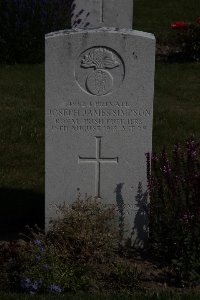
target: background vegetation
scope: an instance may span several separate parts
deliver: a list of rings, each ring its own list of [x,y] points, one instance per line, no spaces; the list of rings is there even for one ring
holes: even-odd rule
[[[174,33],[171,29],[170,24],[176,21],[184,21],[190,23],[195,22],[198,17],[200,13],[200,4],[198,0],[184,1],[186,0],[170,0],[163,2],[164,1],[154,0],[150,1],[146,0],[134,0],[134,17],[133,28],[135,29],[154,33],[159,43],[161,42],[167,43],[169,38],[174,38]]]
[[[50,32],[70,28],[70,14],[73,13],[73,0],[0,0],[0,63],[40,63],[44,61],[44,34]],[[165,3],[155,0],[150,1],[146,0],[134,0],[134,15],[133,28],[136,29],[154,33],[157,39],[158,44],[164,45],[173,44],[177,33],[171,30],[170,24],[175,21],[184,21],[187,23],[195,23],[199,15],[200,5],[198,0],[184,1],[170,0]],[[200,40],[199,36],[200,28],[196,33],[196,39],[198,39],[198,46],[200,49]],[[190,34],[187,38],[189,44],[191,43]]]
[[[60,300],[64,299],[69,300],[120,300],[199,300],[199,296],[198,293],[184,293],[156,292],[152,293],[148,292],[144,293],[136,292],[131,295],[120,294],[106,295],[101,295],[97,294],[95,295],[84,293],[79,293],[75,295],[73,294],[68,294],[67,296],[63,296],[55,295],[57,296],[48,295],[44,296],[46,295],[41,296],[37,295],[33,296],[34,295],[23,295],[11,294],[9,295],[4,293],[0,293],[1,300],[17,300],[15,299],[22,300]]]
[[[70,14],[71,0],[0,0],[0,62],[13,63],[39,63],[44,61],[44,36],[46,33],[70,27]]]

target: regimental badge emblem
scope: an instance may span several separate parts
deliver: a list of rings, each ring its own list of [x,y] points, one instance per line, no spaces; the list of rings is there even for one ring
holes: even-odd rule
[[[86,80],[86,84],[88,91],[95,95],[100,95],[98,96],[104,95],[108,93],[112,90],[113,84],[113,78],[110,72],[109,72],[105,69],[112,69],[120,66],[121,63],[119,61],[114,53],[104,48],[97,48],[89,51],[89,53],[84,56],[81,63],[81,67],[86,68],[94,68],[94,71],[90,74],[89,75]]]
[[[95,47],[89,49],[82,53],[79,59],[78,63],[76,67],[76,73],[77,81],[81,88],[87,92],[93,95],[98,96],[103,96],[113,92],[114,89],[123,81],[124,77],[124,66],[122,60],[118,54],[112,50],[106,47]]]

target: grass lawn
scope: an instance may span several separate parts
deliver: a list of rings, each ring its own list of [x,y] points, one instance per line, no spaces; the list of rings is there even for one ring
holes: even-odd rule
[[[43,225],[44,215],[44,65],[38,65],[24,66],[20,65],[8,66],[4,65],[0,67],[0,124],[0,197],[1,201],[0,220],[0,239],[16,237],[17,233],[23,229],[25,224],[33,225],[36,223]]]
[[[38,65],[24,66],[20,65],[12,66],[0,66],[0,98],[1,96],[0,107],[1,113],[0,120],[1,124],[0,131],[1,142],[0,153],[0,169],[1,187],[8,187],[26,189],[32,189],[36,191],[43,191],[44,179],[44,65]]]
[[[195,22],[198,16],[200,16],[200,0],[189,0],[191,1],[183,0],[170,0],[166,1],[156,0],[134,0],[134,16],[133,29],[141,30],[154,33],[157,39],[163,41],[169,36],[174,36],[174,31],[170,29],[170,24],[175,21],[184,21],[190,23]]]
[[[199,77],[200,69],[200,64],[185,63],[185,64],[156,64],[155,88],[154,109],[153,147],[154,151],[160,151],[164,145],[170,150],[172,146],[176,141],[182,142],[190,136],[194,134],[198,138],[200,138],[200,75]]]

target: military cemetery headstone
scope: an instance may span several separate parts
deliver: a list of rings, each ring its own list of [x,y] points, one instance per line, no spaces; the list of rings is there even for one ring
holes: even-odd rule
[[[89,1],[77,0],[77,9],[81,10],[80,2],[83,9],[88,10],[94,1],[90,14],[90,28],[77,28],[46,34],[46,196],[46,225],[55,214],[57,205],[74,202],[79,194],[98,197],[108,205],[116,204],[119,214],[119,226],[121,234],[142,246],[147,236],[147,224],[146,211],[148,203],[147,196],[146,164],[145,153],[151,151],[152,143],[153,98],[154,86],[155,40],[152,34],[137,31],[130,29],[124,29],[126,16],[132,6],[132,2],[127,0],[122,10],[122,1],[116,0],[99,1],[95,0]],[[102,10],[95,11],[94,6],[103,2],[103,20],[104,14],[108,17],[106,27],[96,28],[98,15],[102,21]],[[124,14],[116,21],[115,14]],[[104,11],[104,5],[108,6],[109,11]],[[110,28],[114,24],[121,28]],[[115,13],[111,19],[113,9],[115,9]]]
[[[89,0],[85,1],[81,0],[75,0],[72,4],[72,18],[71,23],[72,27],[77,28],[95,28],[106,27],[127,28],[132,28],[133,16],[133,0]]]

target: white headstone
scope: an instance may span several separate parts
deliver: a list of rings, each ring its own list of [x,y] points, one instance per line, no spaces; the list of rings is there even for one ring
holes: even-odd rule
[[[123,28],[132,28],[133,16],[133,0],[74,0],[72,6],[72,18],[71,22],[72,28],[85,28],[83,29],[90,28],[110,27]]]
[[[153,96],[154,87],[155,43],[154,36],[147,33],[125,29],[103,28],[99,29],[75,29],[46,34],[46,191],[46,224],[55,214],[56,210],[55,206],[66,202],[70,203],[76,200],[78,193],[96,196],[109,205],[116,204],[120,215],[119,222],[121,237],[126,232],[126,237],[142,245],[147,235],[147,226],[146,211],[147,207],[146,152],[151,152],[152,144]]]

